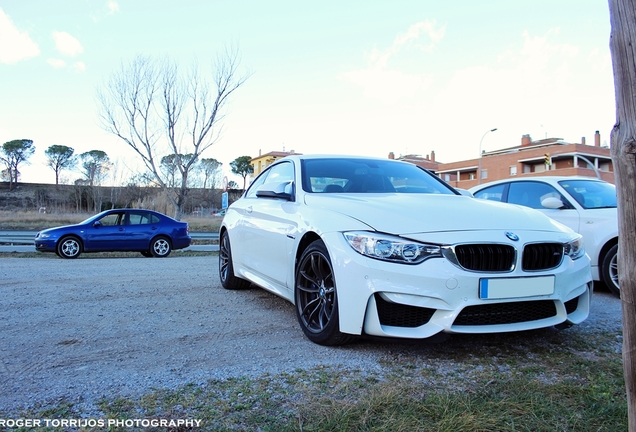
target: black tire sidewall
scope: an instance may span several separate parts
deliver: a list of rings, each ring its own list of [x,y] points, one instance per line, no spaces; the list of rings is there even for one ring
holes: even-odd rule
[[[339,311],[337,289],[336,281],[334,275],[334,298],[332,314],[327,325],[321,332],[317,333],[310,330],[306,327],[303,321],[299,304],[300,300],[299,291],[297,287],[297,282],[299,279],[299,273],[303,263],[308,255],[316,252],[322,255],[329,265],[333,275],[333,267],[327,249],[322,240],[316,240],[306,248],[301,257],[295,270],[294,301],[297,318],[301,328],[308,339],[315,343],[322,345],[338,345],[342,343],[342,334],[339,330]]]
[[[611,277],[610,272],[610,266],[611,262],[617,254],[618,250],[618,245],[614,245],[608,252],[605,256],[602,263],[601,268],[601,278],[609,290],[616,295],[620,296],[620,288],[615,285]]]
[[[167,257],[171,252],[172,248],[171,243],[169,239],[165,237],[158,237],[154,239],[153,239],[151,243],[150,250],[151,253],[154,257],[161,258]],[[168,251],[164,254],[158,254],[155,250],[155,245],[158,241],[162,241],[161,240],[165,241],[168,245]]]
[[[219,277],[222,287],[228,290],[234,290],[247,289],[251,285],[250,282],[235,276],[233,267],[231,246],[228,232],[223,230],[219,242],[219,261],[218,265]],[[226,243],[227,255],[227,273],[225,279],[223,276],[221,256],[224,243]]]

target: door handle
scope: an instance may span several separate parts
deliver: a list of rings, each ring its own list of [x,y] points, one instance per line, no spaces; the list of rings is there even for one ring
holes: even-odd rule
[[[252,206],[250,206],[246,208],[247,213],[252,213],[253,209]]]

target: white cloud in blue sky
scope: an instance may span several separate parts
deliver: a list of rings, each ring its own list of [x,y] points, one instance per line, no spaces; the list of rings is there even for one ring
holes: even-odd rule
[[[74,57],[84,52],[84,50],[80,42],[74,37],[68,33],[63,31],[53,31],[52,34],[55,44],[57,50],[62,54],[69,57]]]
[[[0,8],[0,63],[11,64],[40,55],[40,51],[38,46],[30,37],[28,32],[18,29],[7,15]]]
[[[239,48],[242,64],[255,74],[235,93],[225,120],[223,138],[204,155],[221,160],[226,168],[235,157],[285,149],[304,153],[321,152],[366,154],[385,157],[388,153],[425,155],[434,150],[438,161],[447,162],[477,157],[479,141],[485,130],[499,128],[482,142],[485,151],[518,145],[524,133],[536,138],[557,137],[574,142],[599,130],[605,144],[615,118],[614,90],[609,49],[609,11],[606,1],[553,0],[457,0],[452,3],[412,0],[394,2],[342,1],[301,2],[286,0],[228,2],[223,0],[188,0],[158,3],[153,0],[56,1],[32,0],[26,2],[5,2],[0,10],[0,76],[12,85],[2,87],[0,111],[0,142],[23,137],[33,139],[37,150],[30,167],[23,170],[23,179],[49,174],[41,163],[44,150],[54,144],[70,145],[79,153],[99,148],[128,166],[135,158],[124,144],[98,127],[95,91],[118,67],[138,54],[172,58],[187,68],[195,57],[206,68],[220,50],[233,43]]]

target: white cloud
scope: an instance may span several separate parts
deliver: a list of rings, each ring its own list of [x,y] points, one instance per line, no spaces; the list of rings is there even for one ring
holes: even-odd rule
[[[113,0],[109,0],[107,4],[107,6],[109,10],[109,14],[113,14],[114,13],[119,12],[119,6],[117,2]]]
[[[73,64],[73,68],[78,72],[84,72],[86,68],[85,62],[79,61]]]
[[[27,32],[20,32],[17,27],[13,24],[10,18],[0,8],[0,63],[11,64],[34,57],[40,54],[39,46],[30,38]]]
[[[66,66],[66,62],[63,60],[61,59],[51,58],[47,60],[47,63],[56,69],[63,68]]]
[[[82,46],[78,40],[66,32],[62,32],[54,31],[52,34],[57,50],[61,53],[67,56],[71,57],[75,57],[76,55],[81,54],[84,50]]]
[[[398,34],[390,47],[383,50],[374,49],[368,57],[371,62],[372,66],[379,68],[387,68],[390,58],[397,54],[404,46],[410,43],[422,50],[426,52],[432,51],[437,44],[442,40],[445,32],[445,27],[438,27],[435,20],[427,20],[411,25],[405,33]],[[427,36],[422,42],[422,35]]]
[[[426,52],[431,52],[444,36],[445,28],[437,25],[435,21],[426,20],[412,25],[403,33],[398,34],[389,48],[382,50],[374,49],[367,57],[370,66],[366,69],[341,73],[340,78],[362,87],[364,96],[382,101],[386,103],[394,103],[402,99],[416,97],[417,93],[427,89],[432,81],[430,74],[421,74],[407,73],[389,68],[389,61],[405,47],[409,45]]]

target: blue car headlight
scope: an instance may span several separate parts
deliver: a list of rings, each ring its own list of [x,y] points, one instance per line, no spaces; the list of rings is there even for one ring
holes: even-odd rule
[[[574,260],[581,258],[585,255],[585,250],[582,236],[579,236],[573,240],[569,242],[564,244],[564,254]]]
[[[51,234],[47,233],[39,233],[36,235],[36,239],[45,239],[51,237]]]
[[[420,243],[398,237],[372,232],[357,231],[343,233],[344,237],[352,248],[361,255],[380,260],[398,263],[409,264],[418,264],[429,258],[438,257],[442,257],[442,251],[439,245]]]

